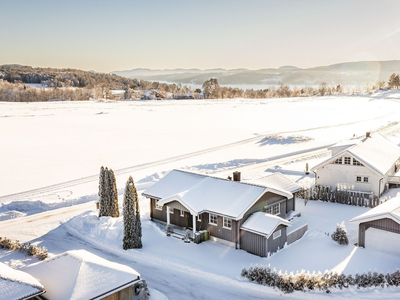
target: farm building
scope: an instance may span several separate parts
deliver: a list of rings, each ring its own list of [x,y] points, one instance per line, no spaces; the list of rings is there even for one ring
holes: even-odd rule
[[[310,169],[316,173],[316,184],[323,186],[328,186],[332,189],[360,191],[370,193],[379,196],[391,186],[400,184],[400,148],[389,140],[378,134],[371,135],[368,132],[364,138],[341,142],[332,146],[328,149],[332,151],[332,156]]]
[[[359,246],[375,249],[396,254],[400,254],[400,197],[395,197],[380,205],[350,220],[351,223],[359,224],[358,241]]]
[[[12,268],[0,262],[0,298],[3,300],[21,300],[36,299],[45,292],[43,285],[36,279],[32,276],[22,271],[12,269]]]
[[[89,252],[84,250],[75,250],[63,253],[44,261],[27,266],[23,270],[38,279],[46,288],[46,298],[50,299],[65,300],[83,300],[90,299],[119,300],[132,300],[135,293],[135,285],[141,282],[140,276],[136,271],[129,267],[124,265],[108,261]]]
[[[243,249],[251,253],[266,257],[268,252],[274,252],[283,247],[287,240],[286,227],[291,226],[290,222],[285,219],[292,213],[294,206],[294,195],[289,191],[275,187],[273,188],[265,185],[241,182],[239,172],[235,172],[232,180],[178,170],[173,170],[144,192],[143,195],[150,199],[150,214],[152,221],[164,222],[167,226],[171,224],[190,229],[194,239],[201,232],[207,232],[211,240],[239,249]],[[256,226],[262,226],[261,230]]]

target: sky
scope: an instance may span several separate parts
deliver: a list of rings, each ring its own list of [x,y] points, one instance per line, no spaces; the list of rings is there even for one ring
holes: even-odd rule
[[[206,69],[215,68],[233,69],[238,68],[256,69],[273,68],[289,65],[305,68],[344,62],[368,60],[400,60],[400,0],[338,0],[334,1],[316,0],[204,0],[200,1],[180,0],[157,0],[137,1],[133,0],[97,1],[78,0],[60,1],[22,1],[0,0],[0,7],[2,28],[0,32],[0,64],[19,64],[40,67],[73,68],[103,72],[141,68],[159,69],[192,68]]]

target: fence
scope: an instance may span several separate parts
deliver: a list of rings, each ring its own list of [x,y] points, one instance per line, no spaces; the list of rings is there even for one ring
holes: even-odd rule
[[[287,245],[289,245],[301,238],[305,233],[308,229],[308,224],[306,224],[302,226],[287,234]]]
[[[297,197],[307,200],[320,200],[328,202],[338,203],[356,206],[363,206],[372,208],[380,204],[379,197],[374,195],[371,191],[371,193],[358,191],[346,190],[331,189],[329,186],[327,187],[317,185],[308,189],[304,189],[296,194]]]

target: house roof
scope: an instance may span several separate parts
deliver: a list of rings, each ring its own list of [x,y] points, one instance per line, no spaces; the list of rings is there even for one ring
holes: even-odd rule
[[[400,147],[399,147],[384,137],[379,134],[375,134],[370,137],[367,137],[360,140],[355,144],[347,148],[317,165],[312,168],[313,171],[331,162],[347,153],[351,155],[374,171],[382,176],[386,174],[393,165],[400,157]]]
[[[289,192],[266,186],[234,181],[215,177],[178,170],[173,170],[145,191],[143,195],[160,200],[157,204],[162,205],[175,200],[187,207],[194,216],[206,211],[227,216],[236,219],[240,219],[247,210],[263,195],[267,192],[271,192],[291,199],[294,196]]]
[[[380,219],[387,218],[391,219],[399,224],[400,224],[400,197],[394,197],[386,202],[381,204],[374,208],[350,220],[350,222],[355,223],[362,223],[376,220]]]
[[[279,225],[291,226],[291,223],[289,221],[277,216],[262,212],[256,212],[251,215],[243,224],[240,228],[241,229],[261,235],[268,237],[274,232]]]
[[[288,193],[292,193],[292,194],[302,189],[301,185],[298,184],[288,178],[281,173],[280,172],[276,172],[271,174],[267,176],[256,180],[255,183],[259,183],[269,187],[288,192]]]
[[[30,298],[44,293],[44,287],[39,281],[29,274],[22,271],[16,270],[0,262],[0,295],[2,300],[15,300],[30,299]]]
[[[30,265],[24,268],[25,271],[34,276],[46,287],[46,295],[49,299],[66,300],[72,300],[101,299],[107,295],[131,285],[136,281],[140,279],[140,275],[136,271],[129,267],[118,263],[111,262],[84,250],[75,250],[60,254],[54,257],[38,263]]]

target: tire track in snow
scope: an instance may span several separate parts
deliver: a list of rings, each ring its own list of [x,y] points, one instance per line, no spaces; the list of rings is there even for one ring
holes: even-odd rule
[[[312,131],[330,128],[345,126],[369,121],[386,117],[396,112],[391,112],[389,113],[375,118],[349,122],[333,125],[322,126],[292,131],[271,132],[260,134],[250,138],[202,150],[196,151],[151,162],[140,164],[133,166],[114,170],[115,175],[120,175],[153,167],[205,154],[238,146],[263,139],[267,135],[295,134],[302,132]],[[73,186],[92,182],[98,180],[98,175],[96,174],[60,183],[26,191],[7,195],[0,197],[0,203],[11,201],[34,196],[66,188]],[[331,145],[327,145],[321,147],[302,150],[302,156],[306,153],[322,149]],[[296,158],[291,156],[299,155],[297,151],[286,154],[286,157],[291,159]],[[276,157],[264,158],[269,161],[276,159]],[[382,130],[390,125],[387,126],[376,131]],[[284,154],[280,159],[285,158]]]

